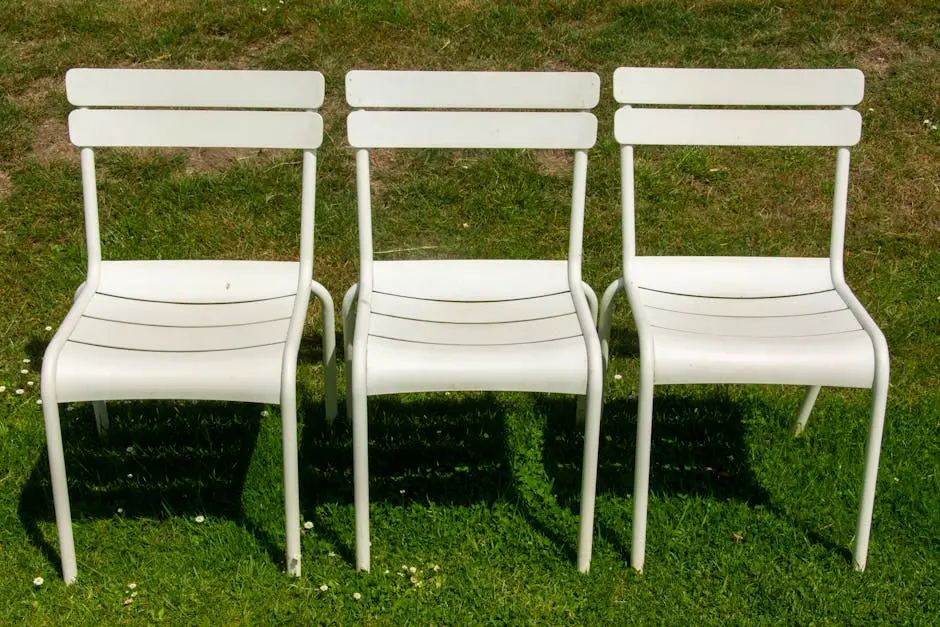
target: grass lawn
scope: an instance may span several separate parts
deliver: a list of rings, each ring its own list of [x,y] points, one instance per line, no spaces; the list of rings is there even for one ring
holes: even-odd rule
[[[936,623],[940,609],[940,130],[940,4],[933,2],[616,2],[555,0],[535,3],[248,0],[237,2],[126,0],[6,0],[0,4],[0,579],[0,624],[273,623],[467,624],[472,623]],[[639,576],[629,568],[637,369],[632,325],[626,305],[619,306],[604,413],[593,566],[585,577],[575,567],[581,448],[573,398],[517,394],[411,395],[370,400],[373,571],[358,575],[354,568],[351,434],[345,420],[324,424],[317,307],[313,307],[300,363],[302,513],[312,526],[303,537],[303,577],[285,575],[278,408],[246,404],[145,402],[111,403],[111,435],[98,439],[90,404],[73,404],[62,412],[79,573],[76,586],[61,581],[38,388],[41,355],[86,271],[78,153],[67,141],[64,73],[70,67],[319,69],[327,78],[326,139],[319,155],[315,276],[339,299],[357,275],[353,158],[345,140],[343,76],[348,69],[590,70],[602,76],[598,145],[590,152],[584,277],[598,292],[620,274],[619,161],[613,130],[612,72],[619,65],[719,67],[859,67],[867,78],[862,141],[853,154],[845,264],[848,282],[885,332],[892,354],[892,380],[867,573],[854,573],[849,556],[857,511],[870,392],[824,389],[804,436],[790,436],[802,390],[782,387],[718,386],[660,387],[655,405],[646,571]],[[296,258],[300,176],[296,153],[100,151],[99,165],[102,238],[106,258]],[[562,257],[566,249],[570,162],[564,153],[376,152],[375,249],[387,257]],[[826,256],[834,153],[828,150],[638,150],[640,254],[746,254]]]

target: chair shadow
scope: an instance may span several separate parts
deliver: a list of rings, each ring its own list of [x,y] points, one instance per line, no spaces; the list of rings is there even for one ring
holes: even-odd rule
[[[447,506],[496,501],[509,491],[511,479],[505,455],[505,413],[501,404],[489,393],[465,395],[452,399],[441,393],[421,395],[369,397],[369,482],[370,504],[385,503],[400,506],[432,503]],[[341,403],[339,415],[331,426],[322,420],[306,420],[303,426],[300,455],[301,503],[313,513],[321,505],[350,505],[353,501],[353,478],[351,426]],[[352,528],[339,530],[333,521],[326,520],[312,513],[315,530],[350,564],[354,564],[355,547],[351,543]],[[308,416],[317,410],[311,407],[304,410]]]
[[[106,437],[98,437],[91,404],[80,404],[69,411],[67,405],[59,405],[72,519],[126,517],[163,519],[180,516],[191,517],[198,515],[233,520],[246,528],[275,561],[283,561],[283,549],[245,514],[241,499],[260,428],[258,411],[247,410],[244,403],[135,401],[108,403],[110,428]],[[55,520],[47,455],[44,449],[36,462],[20,494],[18,516],[30,541],[59,569],[61,556],[41,531],[39,522]]]

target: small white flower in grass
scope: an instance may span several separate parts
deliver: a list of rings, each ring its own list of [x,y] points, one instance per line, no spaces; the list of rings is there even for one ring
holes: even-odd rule
[[[197,524],[201,524],[205,521],[205,517],[203,515],[199,515],[194,518],[194,520]]]
[[[925,119],[924,118],[923,123],[925,126],[929,126],[932,124],[931,120],[927,119]]]
[[[32,361],[28,358],[24,358],[22,361],[22,362],[27,364],[31,362]]]
[[[320,591],[324,592],[328,591],[329,588],[328,585],[324,584],[320,586],[319,587]]]
[[[361,599],[361,594],[358,592],[356,592],[352,594],[353,599],[357,600],[357,601]]]
[[[132,582],[127,584],[127,588],[131,590],[132,590],[136,589],[137,585],[136,583]]]
[[[463,228],[469,228],[469,223],[463,223]]]
[[[47,325],[46,327],[45,325],[45,331],[50,331],[52,330],[52,326]]]
[[[128,473],[127,476],[128,479],[133,478],[133,474],[132,473]]]
[[[387,568],[384,572],[385,576],[386,575],[390,574],[389,568],[388,570]]]
[[[931,130],[938,130],[938,125],[934,124],[932,125],[931,126]]]
[[[617,373],[614,375],[614,379],[617,380],[622,380],[623,376],[621,374]]]
[[[123,508],[118,507],[116,511],[119,515],[124,513],[124,512]]]
[[[406,490],[405,489],[401,489],[400,492],[400,494],[404,495],[406,492]],[[20,391],[17,392],[20,393]]]
[[[42,405],[42,401],[41,399],[37,399],[36,402],[37,405]]]
[[[0,393],[2,393],[6,391],[6,386],[0,385]]]
[[[129,453],[133,453],[134,451],[134,450],[133,446],[129,446],[126,448],[126,452]]]
[[[36,576],[32,581],[33,585],[37,587],[41,587],[44,583],[44,579],[40,576]]]
[[[133,598],[136,597],[138,593],[136,592],[138,591],[134,591],[129,595]]]
[[[22,374],[28,374],[29,372],[29,370],[24,368],[25,369],[21,369],[20,372]]]
[[[413,584],[417,584],[418,582],[417,578],[413,576],[411,577],[410,578],[410,582]]]
[[[268,415],[268,411],[266,410],[262,410],[261,412],[261,416],[263,417],[267,417]]]
[[[16,389],[15,392],[16,395],[23,395],[25,392],[25,390],[21,388],[20,389]]]
[[[132,604],[133,604],[134,600],[133,598],[127,598],[122,602],[123,606],[128,606]]]
[[[411,574],[415,574],[417,571],[416,567],[413,566],[408,569]]]
[[[314,525],[311,521],[305,521],[303,525],[304,529],[308,531],[312,529]]]
[[[328,553],[328,557],[336,557],[336,553],[332,551],[329,551]]]
[[[432,564],[431,568],[434,572],[438,572],[440,570],[440,566],[436,564]]]
[[[34,382],[32,381],[27,381],[27,386],[30,387],[34,386]]]

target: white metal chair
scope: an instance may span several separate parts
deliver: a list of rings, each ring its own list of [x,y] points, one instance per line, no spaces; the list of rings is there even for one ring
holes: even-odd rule
[[[858,70],[734,70],[618,68],[614,75],[614,97],[624,105],[615,116],[615,137],[621,145],[623,256],[623,277],[608,286],[601,303],[600,334],[606,363],[614,296],[625,288],[638,332],[640,351],[640,373],[631,562],[640,571],[644,563],[653,394],[654,384],[725,383],[787,384],[808,386],[794,427],[798,434],[804,428],[821,386],[873,388],[873,396],[862,494],[854,548],[855,569],[865,569],[889,377],[889,354],[884,336],[846,284],[842,270],[850,149],[860,138],[861,116],[850,108],[863,98],[864,77]],[[638,257],[635,244],[634,149],[636,145],[828,146],[837,148],[829,258],[735,257]],[[742,106],[763,107],[759,109],[727,108]],[[685,108],[694,105],[713,107],[706,109]]]
[[[597,299],[581,279],[582,235],[588,148],[596,142],[596,119],[589,111],[599,100],[599,78],[593,73],[440,72],[352,71],[346,75],[347,102],[356,110],[348,116],[348,140],[356,150],[360,264],[360,280],[344,296],[348,397],[353,428],[357,569],[370,569],[367,433],[367,397],[371,395],[453,390],[525,391],[564,393],[586,396],[586,425],[579,568],[586,572],[590,561],[597,453],[602,396],[602,356],[593,323]],[[479,148],[570,149],[575,152],[568,261],[492,260],[373,261],[369,150],[380,148]]]
[[[322,120],[317,110],[323,102],[324,82],[319,72],[72,69],[65,75],[68,101],[79,108],[69,114],[69,137],[80,149],[88,261],[87,279],[76,294],[74,304],[44,353],[41,383],[48,451],[64,580],[73,583],[77,574],[58,407],[59,402],[93,401],[100,433],[109,427],[105,401],[117,399],[199,399],[281,404],[288,572],[300,575],[300,530],[296,419],[296,362],[311,290],[322,303],[327,416],[331,419],[336,413],[333,303],[327,289],[312,280],[316,151],[322,139]],[[299,192],[300,255],[299,262],[211,260],[102,261],[95,168],[95,148],[108,146],[302,149],[302,188]]]

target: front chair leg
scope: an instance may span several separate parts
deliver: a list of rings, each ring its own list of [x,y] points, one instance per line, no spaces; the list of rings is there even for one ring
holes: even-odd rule
[[[95,416],[98,435],[102,436],[106,435],[109,429],[109,418],[106,403],[105,401],[93,401],[93,408]]]
[[[74,583],[77,576],[77,566],[73,536],[61,431],[58,406],[55,394],[44,391],[42,401],[49,463],[57,530],[59,542],[63,577],[67,585]]]
[[[799,408],[798,416],[794,424],[793,429],[794,435],[800,435],[804,430],[811,412],[821,389],[821,386],[807,386],[804,397]]]

